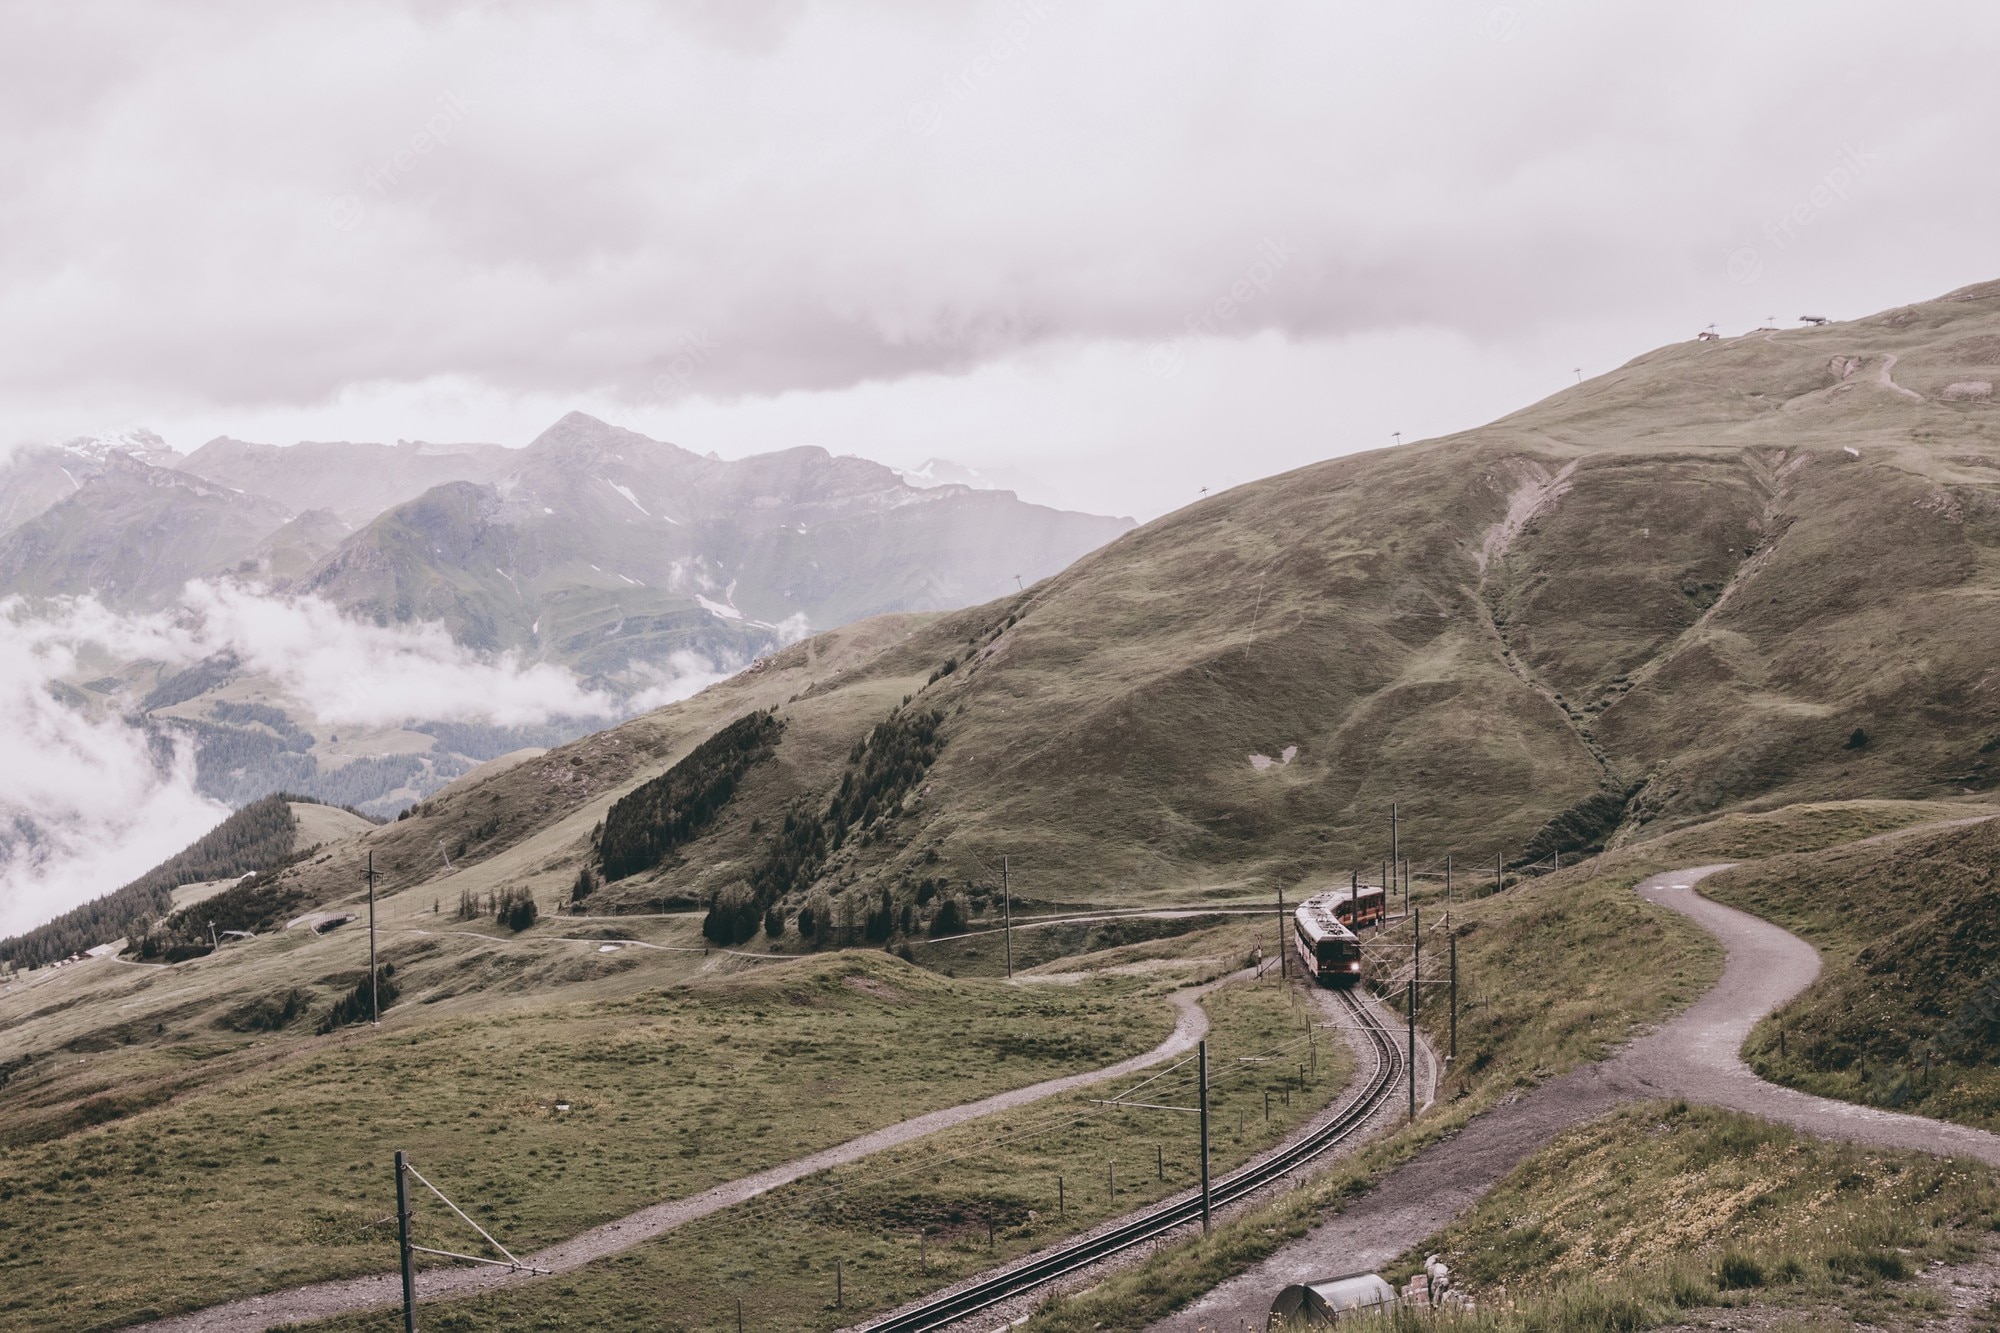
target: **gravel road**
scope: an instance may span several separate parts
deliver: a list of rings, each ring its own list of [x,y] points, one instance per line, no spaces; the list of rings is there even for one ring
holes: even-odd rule
[[[691,1197],[657,1204],[585,1232],[523,1259],[534,1267],[560,1273],[632,1246],[811,1174],[854,1161],[960,1124],[1134,1072],[1192,1050],[1208,1031],[1208,1020],[1198,1000],[1224,983],[1254,976],[1254,968],[1171,995],[1178,1019],[1171,1035],[1152,1050],[1114,1065],[1046,1081],[910,1119]],[[401,1301],[400,1277],[392,1273],[326,1282],[241,1299],[137,1327],[150,1333],[254,1333],[274,1325],[396,1305]],[[420,1300],[462,1295],[537,1279],[498,1268],[451,1268],[422,1272],[416,1281]]]
[[[1468,1210],[1516,1165],[1564,1131],[1630,1100],[1675,1097],[1761,1116],[1820,1137],[1972,1157],[2000,1165],[2000,1136],[1970,1128],[1825,1099],[1766,1083],[1744,1066],[1737,1053],[1755,1022],[1808,987],[1821,969],[1815,948],[1769,922],[1696,895],[1693,885],[1726,865],[1709,865],[1654,876],[1636,887],[1646,899],[1686,915],[1716,935],[1728,951],[1724,973],[1717,985],[1674,1020],[1601,1063],[1586,1066],[1499,1105],[1389,1173],[1375,1190],[1305,1236],[1153,1328],[1174,1333],[1262,1333],[1272,1300],[1284,1286],[1379,1267],[1435,1233]]]

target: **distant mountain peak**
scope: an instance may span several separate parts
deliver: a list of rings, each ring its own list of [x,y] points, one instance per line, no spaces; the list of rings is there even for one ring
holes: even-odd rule
[[[62,442],[58,447],[67,454],[100,463],[113,454],[124,454],[154,466],[170,466],[181,457],[157,434],[144,428],[137,427],[107,435],[76,436]]]

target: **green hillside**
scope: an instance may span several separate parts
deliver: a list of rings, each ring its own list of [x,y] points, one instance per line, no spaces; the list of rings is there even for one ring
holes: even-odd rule
[[[947,616],[887,618],[799,644],[694,699],[526,763],[384,835],[383,857],[413,884],[442,867],[431,847],[441,835],[475,861],[526,842],[534,858],[494,869],[561,893],[592,853],[591,829],[618,798],[751,709],[777,708],[784,738],[672,863],[606,887],[601,903],[702,905],[750,879],[792,810],[827,811],[856,746],[906,700],[943,714],[937,759],[877,826],[830,849],[814,883],[786,891],[785,913],[822,894],[841,920],[862,923],[883,889],[931,914],[945,887],[981,904],[1010,856],[1017,892],[1045,901],[1110,903],[1266,895],[1379,865],[1392,801],[1418,865],[1571,854],[1734,810],[1857,798],[1941,799],[1990,789],[2000,704],[1984,684],[2000,620],[2000,418],[1985,400],[1943,398],[2000,348],[2000,283],[1852,324],[1668,347],[1477,432],[1328,462],[1234,490],[1146,525],[1021,594]]]

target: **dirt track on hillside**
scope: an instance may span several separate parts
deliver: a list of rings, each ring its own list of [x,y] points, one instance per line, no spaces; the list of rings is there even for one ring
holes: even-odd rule
[[[684,1199],[657,1204],[595,1228],[523,1259],[543,1271],[564,1272],[617,1252],[791,1182],[970,1121],[1128,1074],[1192,1050],[1206,1034],[1209,1021],[1197,1001],[1221,984],[1253,975],[1252,968],[1170,996],[1179,1014],[1172,1034],[1152,1050],[1114,1065],[1046,1081],[913,1118]],[[331,1281],[241,1299],[137,1327],[151,1333],[254,1333],[272,1326],[400,1304],[400,1278],[392,1273]],[[535,1279],[497,1268],[457,1268],[426,1271],[416,1279],[420,1301],[467,1294]]]
[[[1817,949],[1773,924],[1695,894],[1693,884],[1726,866],[1710,865],[1653,876],[1636,887],[1642,897],[1688,916],[1720,938],[1728,953],[1722,979],[1683,1014],[1605,1061],[1586,1066],[1496,1107],[1388,1174],[1377,1188],[1320,1227],[1153,1328],[1174,1333],[1262,1333],[1272,1300],[1285,1285],[1378,1268],[1465,1213],[1512,1168],[1566,1130],[1630,1100],[1674,1097],[1757,1115],[1820,1137],[1887,1147],[1971,1156],[2000,1166],[2000,1134],[1820,1098],[1764,1082],[1743,1065],[1737,1052],[1755,1022],[1811,985],[1821,968]]]

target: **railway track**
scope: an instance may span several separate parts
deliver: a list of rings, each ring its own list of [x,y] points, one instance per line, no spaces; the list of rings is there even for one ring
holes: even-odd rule
[[[1200,1223],[1201,1201],[1197,1194],[1164,1202],[1098,1234],[1084,1236],[922,1303],[859,1326],[863,1333],[925,1333],[945,1327],[1117,1253],[1141,1245],[1179,1227]],[[1337,992],[1375,1051],[1375,1066],[1362,1091],[1336,1117],[1300,1139],[1211,1185],[1211,1205],[1219,1210],[1308,1163],[1358,1131],[1399,1087],[1405,1058],[1394,1037],[1350,991]]]

